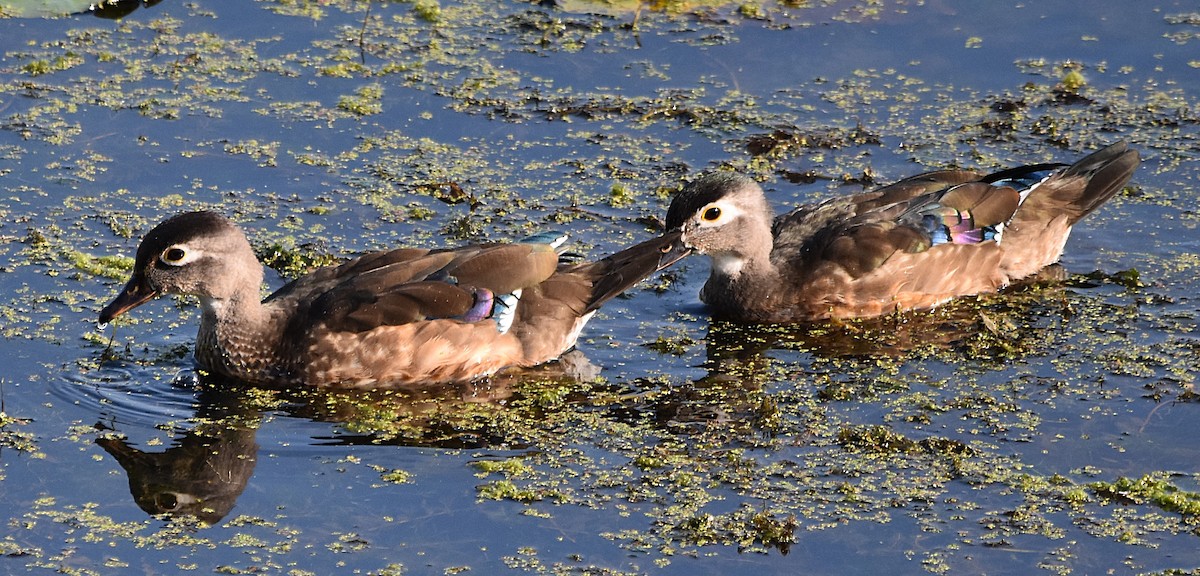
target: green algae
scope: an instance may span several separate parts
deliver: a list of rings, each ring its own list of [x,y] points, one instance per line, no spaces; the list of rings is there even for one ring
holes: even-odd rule
[[[90,315],[128,273],[129,256],[102,254],[115,239],[137,239],[161,214],[216,205],[266,229],[252,235],[265,262],[286,278],[335,261],[350,240],[357,249],[394,244],[384,226],[425,222],[405,242],[516,238],[547,223],[570,224],[590,243],[601,232],[613,247],[651,230],[636,218],[657,216],[690,168],[676,160],[697,141],[721,141],[726,165],[765,178],[821,184],[816,197],[888,180],[869,158],[896,140],[922,166],[996,167],[1032,147],[1027,160],[1060,160],[1127,129],[1164,160],[1163,169],[1191,174],[1170,133],[1196,122],[1194,98],[1176,89],[1113,88],[1100,63],[1015,62],[1034,79],[990,95],[924,78],[915,70],[861,69],[829,81],[756,98],[718,81],[632,93],[566,86],[503,66],[500,55],[629,50],[635,35],[667,32],[697,46],[734,44],[749,19],[783,23],[776,5],[663,2],[616,9],[596,2],[567,14],[518,7],[496,19],[491,6],[420,3],[398,13],[346,3],[270,3],[266,8],[323,25],[344,10],[363,26],[340,26],[301,49],[286,48],[278,37],[230,39],[218,32],[186,32],[187,22],[165,18],[124,22],[110,31],[88,26],[10,53],[23,80],[2,89],[35,102],[3,117],[4,129],[28,141],[78,145],[86,132],[73,118],[96,108],[173,126],[193,118],[222,119],[248,104],[259,119],[353,134],[353,144],[334,146],[241,134],[196,140],[170,162],[213,155],[253,165],[281,182],[309,166],[332,173],[330,190],[232,189],[210,174],[197,176],[194,188],[151,198],[129,189],[68,200],[72,210],[94,217],[80,228],[47,225],[51,218],[30,217],[30,231],[6,232],[19,272],[53,277],[65,289],[49,295],[25,288],[4,305],[6,336],[64,341],[79,327],[46,319]],[[692,381],[674,373],[610,385],[523,381],[498,404],[398,394],[393,398],[305,395],[294,401],[374,443],[483,450],[520,447],[520,458],[472,459],[479,508],[552,522],[563,506],[625,515],[635,527],[602,535],[652,566],[729,547],[751,556],[784,553],[808,533],[911,521],[935,542],[909,552],[927,571],[944,573],[963,563],[957,551],[978,545],[1035,552],[1050,570],[1072,572],[1066,534],[1116,539],[1138,557],[1158,538],[1189,530],[1156,512],[1184,513],[1193,495],[1161,472],[1104,482],[1093,472],[1040,471],[1033,455],[1079,434],[1061,423],[1073,419],[1109,423],[1179,399],[1195,405],[1195,313],[1177,295],[1197,270],[1196,258],[1151,257],[1135,271],[1102,270],[1053,288],[888,321],[814,327],[810,336],[710,326],[698,318],[648,322],[644,348],[663,365],[699,365],[710,374]],[[218,532],[163,531],[109,522],[86,506],[45,504],[27,521],[88,527],[88,540],[116,548],[127,542],[173,550],[229,548],[219,572],[282,571],[290,551],[318,541],[323,553],[351,555],[369,550],[371,538],[355,531],[321,534],[286,518],[230,521]],[[426,138],[382,121],[398,111],[385,107],[407,89],[435,96],[451,110],[513,127],[568,125],[559,141],[470,133]],[[33,180],[90,182],[114,167],[103,158],[78,153],[47,165]],[[243,83],[258,78],[344,81],[318,101]],[[542,559],[532,545],[505,559],[528,572],[617,572],[609,567]],[[1164,206],[1183,219],[1195,217],[1187,195],[1131,187],[1118,202]],[[343,474],[364,466],[382,489],[422,481],[421,474],[373,464],[368,459],[329,463]],[[47,569],[74,570],[65,554],[4,540],[8,555],[33,556]],[[835,6],[834,21],[875,21],[888,5]],[[130,350],[127,357],[151,365],[189,352],[184,346]],[[674,85],[675,69],[652,62],[632,65],[639,76]],[[321,223],[360,214],[367,225],[330,232]],[[930,343],[927,334],[966,333],[965,339]],[[102,559],[116,570],[132,561],[117,555]],[[439,122],[445,111],[436,110],[411,122]],[[149,324],[190,322],[183,318],[148,317]],[[620,18],[598,19],[581,13],[611,10]],[[1120,437],[1109,440],[1114,454],[1126,449]],[[781,3],[803,14],[806,3]],[[1139,334],[1168,334],[1157,343]]]
[[[44,458],[44,454],[40,452],[37,443],[37,438],[31,433],[19,427],[30,424],[29,420],[7,414],[0,405],[0,449],[7,449],[38,458]],[[0,395],[4,387],[4,383],[0,380]],[[0,480],[3,480],[3,472],[0,468]]]
[[[1112,482],[1092,482],[1087,485],[1090,490],[1102,498],[1119,503],[1150,504],[1160,507],[1165,511],[1177,513],[1187,518],[1189,523],[1197,522],[1195,517],[1200,516],[1200,493],[1183,490],[1169,481],[1170,476],[1162,473],[1155,473],[1136,478],[1119,478]]]
[[[311,244],[297,245],[294,238],[287,237],[256,249],[256,254],[261,262],[266,266],[274,270],[285,278],[295,278],[319,268],[334,265],[341,261],[338,257],[327,252],[324,248]]]
[[[93,276],[118,280],[127,279],[133,267],[133,259],[126,256],[103,256],[97,257],[73,250],[68,250],[64,254],[73,264],[76,269]]]
[[[337,108],[350,112],[358,116],[365,116],[378,114],[383,111],[381,100],[383,95],[383,89],[378,83],[360,88],[352,95],[343,96],[338,99]]]

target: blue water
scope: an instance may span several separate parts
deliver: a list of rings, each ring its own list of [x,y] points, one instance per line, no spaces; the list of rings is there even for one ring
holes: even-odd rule
[[[143,6],[117,22],[84,14],[51,20],[0,19],[0,387],[6,419],[0,448],[0,573],[159,573],[234,571],[331,574],[428,573],[844,573],[1133,574],[1200,569],[1194,517],[1145,501],[1111,502],[1087,484],[1153,475],[1190,495],[1197,491],[1196,402],[1189,394],[1197,371],[1197,162],[1200,27],[1186,2],[888,3],[866,17],[852,1],[807,8],[765,5],[762,19],[746,18],[733,6],[606,16],[523,2],[442,4],[441,20],[430,24],[405,3],[306,4],[321,16],[286,14],[282,3],[223,0]],[[1076,227],[1062,263],[1074,277],[1066,286],[987,303],[986,313],[1012,321],[1007,356],[994,346],[927,347],[955,328],[983,331],[973,311],[863,328],[866,337],[793,334],[758,351],[735,352],[750,339],[710,324],[696,298],[708,265],[697,257],[676,268],[665,290],[637,289],[603,308],[578,346],[606,381],[560,389],[561,400],[542,400],[522,381],[355,398],[216,389],[196,379],[189,356],[197,315],[190,301],[162,299],[136,310],[133,323],[99,329],[94,318],[122,282],[77,268],[70,256],[132,255],[141,234],[175,211],[218,208],[242,224],[259,246],[279,240],[345,256],[378,247],[515,239],[544,227],[566,227],[584,254],[601,256],[655,232],[646,222],[665,213],[669,190],[701,170],[723,163],[760,177],[776,207],[861,189],[841,180],[871,171],[879,183],[949,164],[980,168],[1073,158],[1120,138],[1143,152],[1132,188]],[[162,505],[177,504],[187,482],[218,484],[232,505],[205,527],[146,513],[131,476]],[[966,445],[966,457],[922,452],[861,455],[839,433],[871,426]],[[787,546],[742,539],[722,527],[757,512],[796,518]],[[840,136],[839,144],[753,158],[746,140],[774,132]],[[524,462],[529,469],[507,478],[539,499],[486,497],[503,473],[483,473],[479,462]],[[1082,72],[1091,103],[1047,104],[1043,98],[1070,68]],[[371,85],[382,89],[380,114],[357,116],[337,104]],[[439,201],[421,186],[450,180],[479,198],[479,208]],[[112,452],[122,452],[156,473],[131,474]],[[715,524],[709,540],[687,535],[707,517]],[[617,183],[636,192],[628,204],[610,201]],[[1142,287],[1127,287],[1113,277],[1137,270]],[[999,135],[979,126],[988,119],[1013,122]],[[860,125],[875,141],[855,142],[843,137]],[[767,405],[778,406],[778,423],[758,419]],[[817,180],[793,185],[787,175],[806,171]],[[1021,102],[1011,118],[994,106]]]

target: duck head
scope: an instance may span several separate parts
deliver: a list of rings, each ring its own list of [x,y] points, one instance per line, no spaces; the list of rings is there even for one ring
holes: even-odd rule
[[[666,222],[667,231],[679,232],[681,244],[692,250],[712,257],[715,272],[736,277],[747,263],[769,257],[772,242],[771,225],[773,214],[760,186],[749,178],[730,172],[713,172],[702,175],[687,185],[673,200],[668,210]]]
[[[226,218],[214,212],[200,211],[177,215],[159,224],[144,237],[137,251],[132,276],[117,297],[100,311],[99,320],[104,323],[162,294],[182,294],[199,296],[204,304],[218,304],[251,286],[256,293],[262,281],[262,270],[244,234]]]

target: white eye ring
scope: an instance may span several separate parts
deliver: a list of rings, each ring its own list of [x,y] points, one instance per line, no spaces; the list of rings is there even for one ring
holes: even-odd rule
[[[185,245],[181,244],[177,244],[167,248],[160,254],[159,259],[163,264],[176,267],[185,265],[195,260],[199,255],[197,251],[194,251]]]
[[[703,207],[697,212],[699,224],[705,226],[721,225],[728,221],[736,218],[744,212],[731,203],[725,202],[713,202]]]

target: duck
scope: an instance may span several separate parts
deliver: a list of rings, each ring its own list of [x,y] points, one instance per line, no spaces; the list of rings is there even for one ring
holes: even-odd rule
[[[310,271],[261,300],[264,271],[242,229],[214,210],[178,214],[153,227],[139,243],[130,278],[118,295],[98,313],[102,325],[163,294],[196,296],[201,312],[194,350],[195,363],[206,373],[261,386],[380,389],[481,380],[507,367],[528,367],[548,362],[574,347],[586,323],[602,304],[687,255],[675,234],[661,235],[593,262],[560,262],[566,235],[543,234],[522,242],[476,244],[444,249],[400,248],[366,254],[340,264]]]
[[[995,292],[1058,261],[1073,226],[1125,187],[1140,162],[1138,152],[1119,141],[1070,164],[1048,163],[1020,166],[988,174],[969,170],[939,170],[916,175],[870,191],[800,206],[776,218],[760,186],[750,178],[728,171],[711,171],[692,180],[673,198],[666,214],[665,229],[692,251],[709,256],[712,269],[699,294],[714,319],[745,323],[796,323],[864,318],[936,307],[959,297]]]

